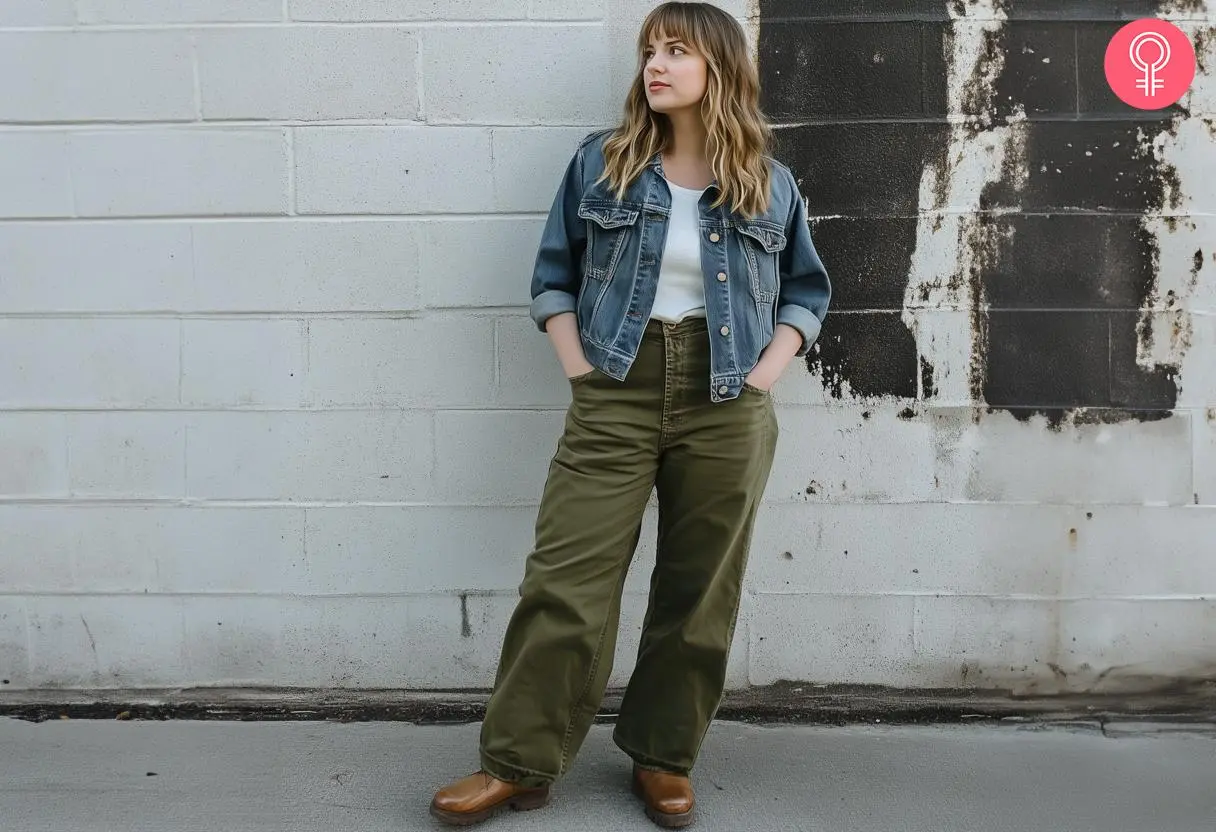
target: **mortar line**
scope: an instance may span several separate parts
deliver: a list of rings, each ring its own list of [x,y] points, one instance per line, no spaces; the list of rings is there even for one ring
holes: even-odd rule
[[[382,126],[387,127],[503,127],[543,129],[594,129],[604,126],[599,122],[543,121],[487,122],[468,119],[412,119],[408,118],[353,116],[346,118],[275,118],[257,119],[230,117],[218,117],[207,120],[207,124],[250,128],[290,124],[303,126],[350,127]],[[979,124],[981,119],[969,113],[911,114],[901,116],[857,115],[823,113],[795,120],[774,122],[773,130],[862,125],[921,125],[941,128]],[[193,118],[66,120],[14,119],[0,125],[0,132],[36,129],[105,131],[128,129],[153,129],[177,126],[199,126],[198,114]],[[1103,112],[1087,113],[1038,113],[1028,116],[1022,123],[1085,125],[1110,124],[1132,126],[1155,125],[1163,130],[1169,128],[1172,117],[1163,117],[1155,111],[1144,115]],[[1191,111],[1190,118],[1212,118],[1216,113]],[[201,69],[195,109],[201,112]]]
[[[190,256],[190,269],[189,298],[193,300],[198,298],[198,255],[195,223],[191,222],[187,226]]]
[[[417,117],[420,122],[426,124],[425,82],[424,84],[425,69],[424,51],[425,47],[425,39],[420,36],[416,39],[415,72],[416,93],[417,101]]]
[[[501,319],[494,318],[493,341],[492,347],[493,351],[493,388],[496,393],[500,392],[501,386]]]
[[[311,581],[311,560],[309,556],[308,537],[307,538],[309,513],[310,509],[306,507],[302,510],[301,529],[301,540],[302,550],[301,554],[305,576]]]
[[[102,33],[196,30],[269,29],[297,28],[306,29],[392,29],[463,28],[467,29],[508,28],[597,28],[602,26],[602,21],[593,19],[550,19],[504,18],[491,20],[463,19],[413,19],[309,21],[292,19],[286,22],[280,19],[260,21],[207,21],[144,23],[116,23],[112,24],[23,26],[5,27],[4,32],[33,34],[48,33],[73,33],[82,31]]]
[[[1191,420],[1190,424],[1191,440],[1191,451],[1189,458],[1191,480],[1192,506],[1199,507],[1199,484],[1196,469],[1196,458],[1199,451],[1200,436],[1199,431],[1201,420],[1196,418]],[[1206,408],[1202,409],[1205,414],[1210,411]]]
[[[405,396],[382,396],[351,402],[313,406],[287,407],[273,404],[259,405],[214,404],[171,406],[152,406],[133,403],[115,405],[35,403],[0,407],[0,416],[8,414],[82,414],[87,415],[148,413],[153,414],[201,414],[218,413],[311,415],[337,413],[361,413],[385,415],[386,411],[404,411],[419,414],[427,413],[435,404],[422,398],[412,399]],[[1145,406],[1090,406],[1067,403],[1049,402],[1022,406],[999,405],[999,409],[1038,415],[1044,410],[1082,411],[1088,413],[1136,414],[1145,413],[1201,416],[1207,408],[1201,404],[1165,408]],[[498,405],[487,403],[475,406],[458,403],[438,406],[441,412],[460,414],[537,414],[560,413],[565,409],[555,402],[551,404],[542,402],[534,405]],[[902,397],[884,405],[889,412],[915,407],[924,412],[939,413],[946,411],[987,411],[995,407],[984,401],[966,401],[933,403]],[[827,500],[817,500],[812,502],[848,505],[919,503],[944,504],[1018,505],[1025,502],[1017,499],[994,502],[979,500],[934,500],[892,498],[883,502]],[[784,411],[803,413],[840,413],[854,408],[818,402],[778,401],[774,403]],[[1109,502],[1099,501],[1094,504],[1129,505],[1154,505],[1161,501],[1137,501],[1115,500]],[[782,498],[770,502],[803,504],[811,501]],[[1124,427],[1134,427],[1129,421]]]
[[[372,500],[304,499],[280,500],[188,497],[152,498],[90,497],[86,498],[14,495],[0,495],[0,505],[93,509],[102,508],[150,508],[208,510],[242,509],[271,511],[308,508],[349,509],[385,508],[398,509],[442,509],[475,511],[492,510],[534,510],[539,504],[535,497],[499,499],[477,501],[397,500]],[[873,510],[894,508],[1003,510],[1020,509],[1061,511],[1082,509],[1163,512],[1216,512],[1216,504],[1194,504],[1189,498],[1184,502],[1085,501],[1074,503],[1045,503],[1035,500],[1009,500],[997,503],[969,500],[932,501],[911,499],[897,499],[884,502],[854,503],[826,500],[813,503],[799,499],[769,499],[762,504],[769,509],[805,508],[808,504],[824,509],[840,509]],[[544,411],[556,416],[564,412],[559,407]],[[226,409],[214,412],[234,412]]]
[[[189,437],[191,425],[189,419],[183,421],[183,483],[182,489],[183,501],[189,500]]]
[[[547,213],[539,210],[534,212],[471,212],[427,213],[309,214],[293,216],[284,213],[274,214],[179,215],[175,216],[131,215],[79,216],[72,215],[13,217],[0,218],[0,225],[58,224],[113,223],[136,224],[182,223],[199,224],[307,222],[327,223],[475,221],[481,222],[543,219]],[[1186,216],[1195,217],[1204,215],[1191,214]]]
[[[301,328],[302,350],[303,354],[302,359],[303,366],[301,372],[303,377],[300,381],[301,387],[301,393],[300,400],[310,407],[314,406],[314,400],[311,373],[311,317],[302,317],[299,322]]]
[[[287,203],[288,216],[295,217],[298,213],[297,174],[295,139],[296,128],[287,125],[284,129],[285,137],[285,148],[287,159]]]
[[[532,131],[555,130],[580,130],[589,132],[603,125],[591,122],[548,121],[483,121],[453,118],[433,118],[426,120],[420,118],[355,116],[343,118],[321,118],[313,119],[282,117],[260,119],[214,116],[201,123],[195,115],[177,118],[141,119],[110,118],[104,121],[80,120],[10,120],[0,124],[0,133],[26,133],[39,131],[60,132],[112,132],[161,131],[170,128],[229,130],[235,128],[250,130],[265,130],[286,126],[326,128],[468,128],[472,129],[507,128]],[[1139,119],[1128,123],[1160,123],[1150,119]]]
[[[29,605],[26,599],[22,601],[22,609],[25,626],[26,655],[26,662],[25,673],[27,684],[35,681],[32,679],[34,663],[34,644],[32,636],[32,630]]]
[[[67,136],[65,138],[66,162],[66,172],[70,203],[70,216],[66,221],[76,221],[80,216],[78,201],[78,196],[76,191],[74,175],[73,152],[71,137]]]
[[[436,485],[438,466],[438,417],[438,411],[433,408],[430,412],[430,450],[431,464],[428,478],[429,482],[429,493],[434,494],[436,489]]]
[[[787,121],[777,121],[772,124],[774,131],[807,127],[829,127],[859,125],[889,125],[922,124],[929,127],[981,125],[985,123],[983,117],[967,113],[950,112],[937,114],[912,113],[905,115],[859,115],[820,113]],[[1075,112],[1037,113],[1027,115],[1019,124],[1054,123],[1089,125],[1114,122],[1128,125],[1155,124],[1166,130],[1171,124],[1171,119],[1153,111],[1145,115],[1104,112],[1086,113],[1083,118]],[[1192,117],[1211,117],[1206,113],[1192,113]]]
[[[1080,58],[1079,43],[1079,26],[1073,24],[1074,45],[1074,73],[1075,95],[1075,111],[1078,117],[1081,118],[1081,85],[1079,71]]]
[[[201,80],[201,71],[198,44],[198,35],[192,33],[190,37],[193,84],[193,91],[195,115],[194,122],[203,122]]]
[[[185,326],[185,319],[178,316],[179,330],[179,353],[178,357],[179,361],[178,376],[178,407],[184,406],[184,371],[185,367],[184,360]]]
[[[111,310],[34,311],[26,312],[0,313],[0,320],[62,321],[73,320],[207,320],[211,321],[258,320],[269,322],[300,319],[301,315],[317,318],[358,321],[369,320],[428,320],[441,317],[492,318],[498,315],[517,317],[527,314],[529,308],[524,305],[512,306],[439,306],[423,308],[368,310],[244,310],[240,311],[206,310],[191,312],[180,312],[172,310],[125,311]]]
[[[287,221],[329,223],[356,222],[392,222],[495,221],[545,219],[547,210],[532,211],[387,212],[358,214],[340,213],[292,215],[280,213],[205,215],[191,214],[171,215],[115,214],[84,216],[67,215],[7,217],[0,218],[0,225],[38,224],[129,223],[151,224],[162,223],[271,223]],[[1168,212],[1109,211],[1066,207],[1045,207],[1032,210],[1009,208],[981,210],[922,210],[900,213],[879,213],[860,210],[854,213],[835,213],[811,214],[808,220],[815,222],[834,220],[910,220],[928,217],[970,216],[993,217],[1038,217],[1045,218],[1070,217],[1100,219],[1210,219],[1216,217],[1216,212],[1206,211]]]
[[[72,479],[71,452],[72,448],[71,437],[72,433],[68,423],[68,414],[64,413],[63,418],[58,421],[64,426],[63,437],[64,478],[65,476],[64,488],[66,495],[65,500],[71,502],[77,499],[72,488]]]
[[[435,596],[456,597],[465,594],[475,597],[497,597],[517,595],[515,587],[472,589],[462,584],[458,586],[420,588],[416,591],[340,592],[280,592],[259,590],[237,591],[182,591],[106,590],[95,592],[63,590],[39,590],[35,592],[0,592],[0,598],[226,598],[348,599],[357,600],[367,598],[422,598]],[[1059,595],[1000,595],[977,593],[923,592],[769,592],[753,592],[754,596],[785,597],[909,599],[913,600],[962,599],[977,599],[993,601],[1047,603],[1109,602],[1122,603],[1207,603],[1213,601],[1213,595]],[[645,598],[649,592],[643,587],[628,590],[626,594],[636,598]]]

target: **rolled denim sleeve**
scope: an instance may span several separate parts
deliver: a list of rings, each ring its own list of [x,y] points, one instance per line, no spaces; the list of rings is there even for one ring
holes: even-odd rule
[[[805,356],[818,337],[830,303],[831,287],[829,279],[812,241],[805,205],[793,176],[787,172],[793,192],[793,206],[786,230],[787,244],[781,253],[779,262],[780,274],[777,317],[776,322],[786,324],[801,332],[803,343],[795,356]]]
[[[577,214],[582,195],[583,183],[583,145],[581,144],[569,163],[549,213],[540,241],[531,282],[531,300],[530,314],[540,331],[544,332],[547,319],[559,313],[575,311],[580,282],[582,257],[586,246],[586,226]]]

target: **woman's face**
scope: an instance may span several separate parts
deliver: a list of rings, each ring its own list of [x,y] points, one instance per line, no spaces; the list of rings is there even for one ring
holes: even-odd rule
[[[682,40],[664,35],[652,36],[645,52],[646,61],[643,70],[643,81],[649,106],[655,111],[667,113],[684,108],[698,106],[707,89],[707,67],[705,59]]]

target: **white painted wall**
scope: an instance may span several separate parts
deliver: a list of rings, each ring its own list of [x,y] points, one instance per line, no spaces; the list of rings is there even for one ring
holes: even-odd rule
[[[638,0],[49,0],[0,4],[0,403],[0,678],[7,688],[275,685],[453,688],[489,686],[569,392],[550,349],[526,316],[533,251],[558,178],[578,138],[615,120],[633,63],[632,37],[650,2]],[[1216,673],[1216,264],[1185,299],[1192,326],[1178,414],[1162,422],[1046,428],[993,414],[978,421],[962,399],[902,420],[903,403],[836,401],[797,363],[779,384],[781,450],[759,526],[730,678],[733,687],[791,679],[919,686],[974,685],[1056,690]],[[1201,228],[1212,228],[1212,76],[1198,83],[1192,117],[1170,148]],[[629,589],[614,681],[624,682],[636,647],[653,549],[653,512]],[[1186,262],[1196,243],[1161,232],[1162,263]]]

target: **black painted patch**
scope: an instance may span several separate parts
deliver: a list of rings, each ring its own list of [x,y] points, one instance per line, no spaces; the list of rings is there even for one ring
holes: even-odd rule
[[[941,19],[947,16],[946,0],[879,0],[875,2],[859,2],[855,0],[762,0],[760,7],[762,25],[766,22],[776,22],[784,19],[807,20],[843,20],[864,18],[883,19]]]
[[[1158,313],[1143,315],[1138,312],[1120,312],[1111,315],[1111,404],[1117,407],[1139,409],[1169,409],[1175,405],[1178,389],[1176,367],[1165,366],[1146,369],[1137,362],[1138,348],[1141,342],[1170,344],[1185,336],[1179,330],[1186,318],[1182,314]]]
[[[995,407],[1069,408],[1110,405],[1110,352],[1108,348],[1110,328],[1108,313],[1060,311],[1040,312],[1018,311],[992,311],[988,316],[987,376],[983,388],[984,401]]]
[[[922,356],[920,359],[921,379],[921,389],[922,397],[928,399],[936,397],[939,392],[935,382],[935,373],[934,366],[926,359]]]
[[[1006,167],[1002,181],[984,189],[981,208],[1020,212],[993,218],[997,233],[984,236],[994,247],[982,257],[978,284],[992,311],[977,310],[976,322],[986,357],[981,388],[984,401],[998,407],[1058,414],[1060,409],[1117,408],[1125,416],[1144,408],[1147,419],[1176,401],[1175,368],[1142,368],[1137,362],[1139,309],[1149,301],[1157,263],[1156,241],[1139,226],[1139,215],[1164,207],[1163,171],[1145,148],[1164,124],[1112,116],[1107,101],[1101,114],[1080,113],[1078,120],[1030,121],[1021,124],[1014,152],[1020,165]],[[1046,106],[1045,90],[1056,86],[1088,102],[1092,97],[1094,63],[1099,73],[1105,47],[1099,52],[1093,46],[1119,28],[1104,22],[1077,22],[1065,26],[1010,23],[1004,36],[1008,57],[994,87],[998,111]],[[1061,50],[1072,28],[1079,51],[1074,71],[1082,83],[1074,87],[1066,72],[1045,87],[1032,59],[1045,42]],[[1003,311],[1032,308],[1035,312]]]
[[[1015,122],[1001,180],[983,189],[980,220],[967,236],[976,265],[968,275],[942,275],[955,289],[970,288],[977,363],[971,384],[976,399],[1024,419],[1041,412],[1057,427],[1097,408],[1106,414],[1085,419],[1160,418],[1177,401],[1176,368],[1140,366],[1136,351],[1149,338],[1177,338],[1176,332],[1147,332],[1140,310],[1150,299],[1157,259],[1156,242],[1140,227],[1140,215],[1161,208],[1172,171],[1160,167],[1145,148],[1174,112],[1146,113],[1124,106],[1107,89],[1101,65],[1105,47],[1122,22],[1158,12],[1158,0],[1007,0],[1001,5],[1011,19],[987,40],[980,71],[967,83],[962,113],[992,117],[976,130]],[[900,315],[915,247],[920,184],[926,164],[944,171],[950,130],[945,121],[950,27],[945,14],[974,14],[970,0],[858,2],[854,0],[761,0],[760,65],[765,107],[777,126],[777,155],[794,169],[815,221],[814,234],[834,285],[833,310],[809,362],[832,395],[895,396],[936,396],[935,368],[917,355],[916,345]],[[1147,324],[1168,327],[1170,316],[1150,316]],[[980,80],[988,68],[1000,68],[990,86]]]
[[[1073,23],[1012,21],[1003,27],[1000,37],[1000,45],[1004,52],[1004,77],[1016,79],[1017,91],[1003,90],[999,83],[994,104],[998,114],[1007,114],[1017,103],[1030,118],[1040,115],[1071,116],[1077,113],[1077,68],[1075,43],[1076,27]]]
[[[1005,0],[1006,13],[1012,19],[1030,19],[1043,20],[1060,19],[1083,20],[1130,20],[1148,16],[1156,12],[1159,4],[1151,0]]]
[[[1025,136],[1024,181],[1020,184],[1008,179],[985,189],[981,205],[987,209],[1014,209],[1039,212],[1065,210],[1096,212],[1140,212],[1162,206],[1161,174],[1149,153],[1144,150],[1144,142],[1157,131],[1142,124],[1103,120],[1099,121],[1062,121],[1029,123],[1022,127]]]
[[[814,125],[780,128],[776,132],[777,155],[793,168],[806,198],[811,216],[916,216],[920,183],[925,165],[944,156],[950,130],[945,123],[916,122],[902,123],[861,122]]]
[[[860,11],[857,3],[789,3],[780,1],[761,4],[760,61],[765,107],[779,127],[776,133],[777,155],[793,167],[815,223],[816,243],[834,281],[833,310],[807,363],[833,395],[888,396],[915,399],[922,372],[915,339],[900,315],[915,243],[920,184],[926,165],[942,163],[949,131],[942,115],[946,98],[943,54],[943,5],[912,0],[866,6],[867,23],[853,20]],[[890,17],[926,18],[920,22],[893,23],[869,13],[886,10]],[[800,23],[779,18],[810,14],[821,18]],[[856,70],[852,79],[837,66],[842,62]],[[780,126],[818,118],[826,123]],[[833,117],[870,120],[832,123]],[[834,23],[821,20],[834,7]]]
[[[762,109],[775,121],[789,121],[836,116],[899,116],[920,115],[923,111],[921,88],[922,25],[915,22],[819,22],[812,26],[803,21],[775,23],[761,28],[758,51],[773,65],[781,67],[766,78],[763,88]],[[808,29],[813,29],[813,36],[808,38]]]
[[[1154,265],[1144,254],[1154,243],[1137,216],[1086,214],[1008,214],[993,218],[991,238],[1002,240],[983,272],[983,287],[988,304],[995,309],[1137,309],[1152,288]],[[1061,260],[1060,245],[1069,246],[1068,258]],[[1044,241],[1056,241],[1055,245],[1044,245]]]
[[[903,306],[908,280],[909,265],[915,249],[917,220],[912,217],[863,217],[851,216],[815,220],[812,225],[815,246],[824,262],[832,264],[833,285],[832,308],[836,310],[876,310],[899,311]],[[834,279],[837,274],[843,277],[839,280]]]
[[[862,397],[895,396],[903,398],[917,398],[918,361],[915,340],[898,312],[850,312],[829,315],[814,348],[808,356],[808,363],[811,369],[821,374],[825,388],[836,398],[844,398],[846,382],[851,394]]]

